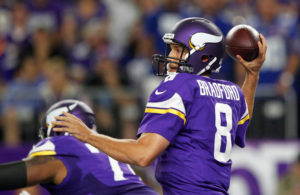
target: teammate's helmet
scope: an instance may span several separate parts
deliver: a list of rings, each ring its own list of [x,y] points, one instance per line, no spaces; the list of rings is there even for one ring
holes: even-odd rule
[[[178,66],[177,72],[183,72],[195,74],[199,75],[209,70],[211,71],[218,72],[221,67],[222,59],[225,51],[224,44],[224,40],[223,35],[219,28],[213,23],[207,19],[196,17],[190,17],[182,20],[175,24],[171,32],[167,33],[163,36],[163,40],[166,44],[166,48],[165,55],[154,54],[152,62],[154,71],[156,75],[163,76],[168,75],[168,63],[174,63],[174,58],[179,67]],[[181,59],[168,57],[168,49],[167,49],[170,44],[179,44],[183,48],[181,56]],[[187,48],[189,52],[183,57],[183,50]]]
[[[88,105],[81,101],[70,99],[67,100],[63,100],[58,102],[53,105],[48,109],[44,118],[42,122],[42,125],[39,131],[39,136],[42,140],[43,139],[47,137],[62,135],[65,135],[65,133],[61,133],[53,131],[53,127],[54,127],[51,123],[51,122],[56,120],[55,117],[58,116],[62,116],[64,111],[72,114],[74,115],[83,121],[90,129],[94,129],[96,125],[94,112],[92,110]]]

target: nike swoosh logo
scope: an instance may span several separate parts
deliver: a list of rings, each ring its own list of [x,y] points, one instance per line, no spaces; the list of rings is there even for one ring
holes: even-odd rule
[[[166,92],[166,90],[165,90],[161,92],[160,93],[157,89],[155,92],[156,95],[160,95]]]

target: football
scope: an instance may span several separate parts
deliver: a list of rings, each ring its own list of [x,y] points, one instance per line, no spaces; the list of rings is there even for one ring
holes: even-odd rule
[[[258,56],[258,52],[259,50],[257,42],[260,41],[259,34],[257,30],[249,25],[241,24],[242,25],[237,25],[232,28],[227,34],[225,41],[226,45],[226,53],[235,60],[236,60],[236,55],[240,55],[243,59],[247,61],[251,61],[257,57]]]

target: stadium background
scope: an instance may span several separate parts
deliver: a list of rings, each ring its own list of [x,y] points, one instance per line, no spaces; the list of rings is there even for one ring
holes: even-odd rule
[[[162,79],[152,75],[151,56],[155,53],[163,53],[164,47],[161,37],[180,18],[191,16],[205,17],[216,23],[225,35],[232,26],[243,23],[252,25],[266,37],[268,45],[267,59],[262,70],[256,97],[254,116],[248,131],[248,144],[246,149],[233,148],[233,168],[230,195],[254,195],[299,194],[300,176],[299,141],[299,84],[300,30],[300,2],[296,0],[76,0],[0,0],[0,144],[0,163],[24,158],[37,139],[37,133],[43,113],[50,105],[59,100],[69,98],[79,99],[89,104],[96,112],[98,128],[102,133],[121,138],[134,138],[139,123],[142,117],[147,97]],[[213,77],[241,83],[243,76],[239,66],[226,55],[220,74]],[[148,185],[160,189],[153,176],[153,165],[146,169],[135,168]],[[44,190],[37,189],[33,194],[47,194]],[[288,188],[298,185],[298,191],[290,192]],[[17,194],[17,192],[7,191],[0,194]]]

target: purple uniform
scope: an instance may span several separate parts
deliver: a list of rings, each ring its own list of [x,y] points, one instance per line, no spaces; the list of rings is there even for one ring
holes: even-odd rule
[[[62,195],[70,194],[74,195],[99,194],[111,195],[128,194],[141,194],[152,195],[157,193],[145,185],[133,171],[129,165],[117,161],[103,153],[91,145],[83,143],[70,136],[54,136],[56,137],[46,138],[33,147],[29,154],[30,157],[48,155],[53,155],[64,163],[67,169],[67,175],[61,184],[57,185],[47,184],[43,185],[51,194]]]
[[[162,186],[165,194],[226,194],[229,187],[231,168],[232,163],[230,157],[232,147],[234,143],[241,147],[245,147],[245,136],[249,118],[248,111],[243,93],[238,86],[228,81],[218,80],[192,74],[182,73],[177,74],[175,73],[165,78],[165,79],[150,96],[146,108],[144,118],[139,128],[138,135],[149,132],[159,134],[168,140],[170,143],[169,147],[163,152],[159,158],[156,170],[156,177]]]

